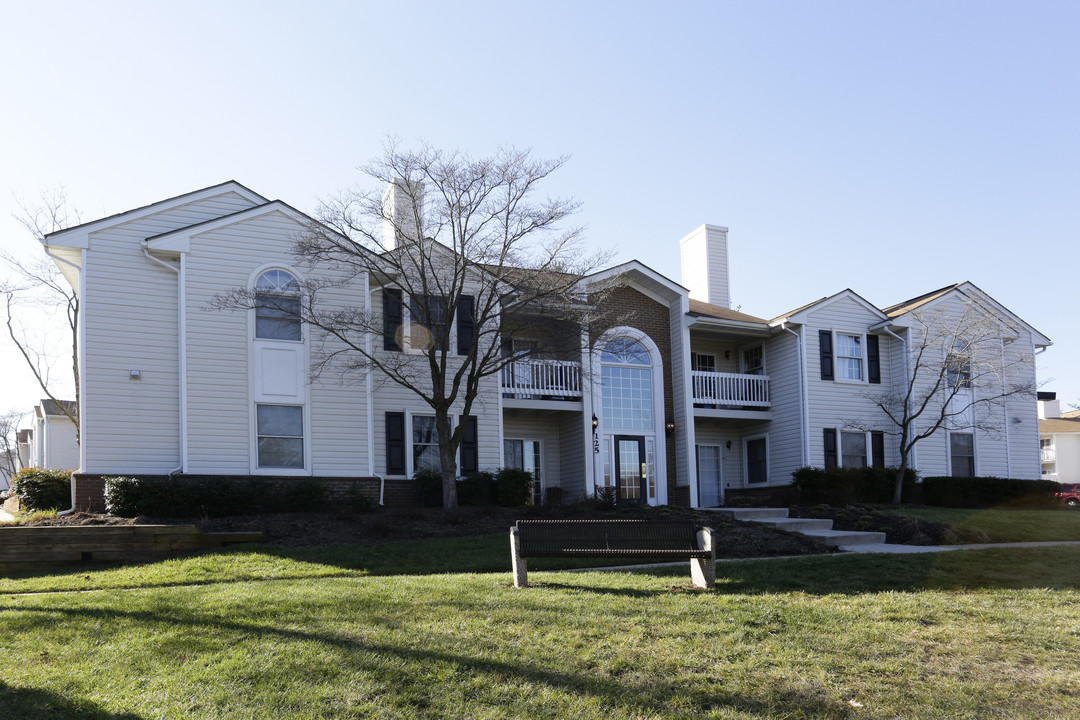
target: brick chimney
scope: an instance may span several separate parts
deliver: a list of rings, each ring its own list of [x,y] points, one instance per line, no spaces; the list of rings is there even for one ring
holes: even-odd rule
[[[681,283],[688,289],[691,298],[726,308],[730,308],[730,291],[727,246],[727,238],[728,228],[706,224],[699,227],[680,241],[681,271]]]

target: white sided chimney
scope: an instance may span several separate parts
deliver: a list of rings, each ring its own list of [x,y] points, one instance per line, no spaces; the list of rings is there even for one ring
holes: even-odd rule
[[[397,180],[388,184],[382,200],[383,208],[383,242],[384,250],[393,250],[398,246],[400,240],[418,239],[417,224],[418,215],[422,217],[424,187],[422,182],[409,183],[405,180]]]
[[[680,241],[681,271],[681,283],[688,289],[691,298],[726,308],[730,308],[730,291],[727,246],[727,238],[728,228],[706,224],[699,227]]]

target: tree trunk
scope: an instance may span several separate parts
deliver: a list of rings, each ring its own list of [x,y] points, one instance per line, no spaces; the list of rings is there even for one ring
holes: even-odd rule
[[[906,475],[906,471],[908,463],[908,458],[907,453],[902,453],[902,458],[900,467],[898,468],[894,483],[893,503],[897,505],[902,504],[903,483]]]
[[[439,435],[440,464],[442,474],[443,504],[444,512],[448,514],[456,514],[458,508],[457,485],[457,446],[452,440],[452,429],[450,425],[449,417],[445,414],[437,413],[436,424]]]

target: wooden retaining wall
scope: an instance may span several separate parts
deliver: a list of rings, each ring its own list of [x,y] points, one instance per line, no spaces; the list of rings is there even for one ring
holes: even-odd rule
[[[264,541],[262,532],[202,533],[193,525],[113,525],[109,526],[22,526],[0,528],[0,574],[25,571],[37,568],[84,562],[139,561],[150,560],[238,543]]]

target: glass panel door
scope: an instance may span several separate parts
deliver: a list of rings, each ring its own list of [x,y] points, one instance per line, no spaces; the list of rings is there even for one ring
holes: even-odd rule
[[[701,507],[719,507],[721,503],[721,450],[719,446],[705,445],[698,445],[697,450],[698,482],[699,486],[699,503]]]
[[[617,491],[617,503],[637,504],[643,502],[647,497],[648,472],[646,458],[644,437],[615,436],[615,476]]]

